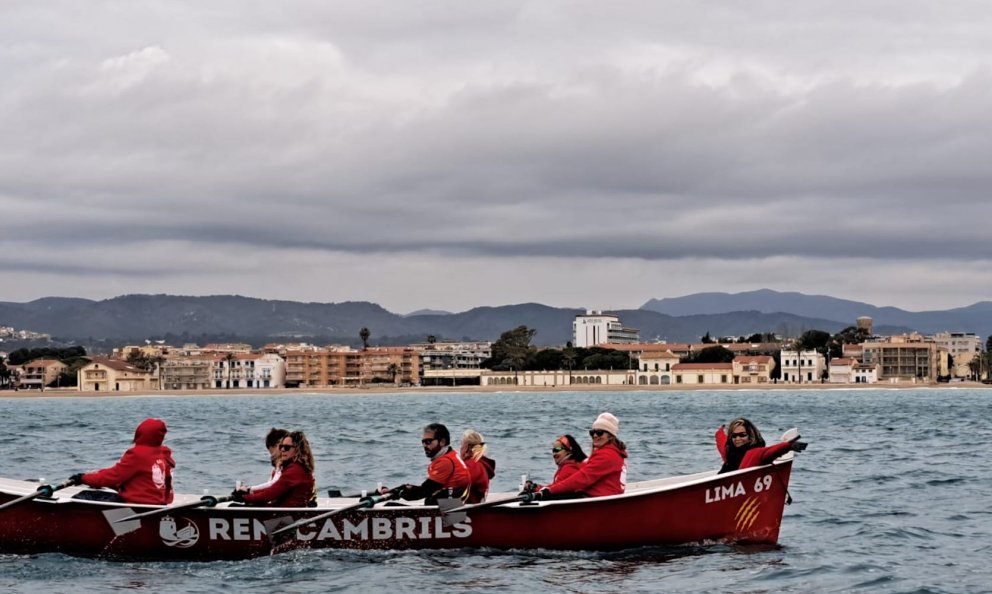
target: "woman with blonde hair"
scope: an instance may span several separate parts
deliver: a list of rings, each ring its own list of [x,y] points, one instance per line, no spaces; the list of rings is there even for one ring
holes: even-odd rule
[[[473,429],[467,429],[462,433],[460,447],[460,455],[469,471],[471,482],[467,492],[466,503],[479,503],[485,500],[488,493],[490,481],[495,475],[495,461],[485,456],[487,448],[483,436]]]

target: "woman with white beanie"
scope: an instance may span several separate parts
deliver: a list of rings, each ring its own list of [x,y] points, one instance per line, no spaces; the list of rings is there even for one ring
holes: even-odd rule
[[[618,439],[619,421],[616,416],[606,411],[596,418],[590,431],[593,443],[592,453],[581,466],[580,470],[563,480],[555,483],[529,496],[527,500],[556,499],[577,497],[593,497],[624,494],[626,483],[626,445]]]

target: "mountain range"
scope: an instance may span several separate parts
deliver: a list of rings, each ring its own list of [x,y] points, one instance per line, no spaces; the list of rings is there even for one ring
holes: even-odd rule
[[[523,324],[538,331],[533,342],[539,345],[561,345],[570,340],[573,319],[585,310],[570,308],[556,308],[534,303],[474,308],[457,314],[427,309],[400,316],[370,302],[306,303],[228,295],[218,296],[127,295],[100,301],[75,298],[48,297],[25,303],[0,302],[0,325],[50,334],[60,340],[81,342],[105,340],[125,342],[167,338],[170,342],[241,341],[259,345],[266,342],[360,343],[357,335],[362,327],[370,328],[372,346],[426,341],[428,334],[440,340],[495,340],[503,332]],[[913,312],[824,296],[763,290],[744,293],[702,293],[675,298],[652,299],[636,310],[612,310],[625,326],[639,328],[642,341],[697,342],[706,332],[715,337],[770,332],[793,337],[815,328],[833,333],[853,324],[858,316],[871,316],[877,334],[932,333],[946,330],[992,334],[992,302],[982,302],[963,308],[941,311]]]

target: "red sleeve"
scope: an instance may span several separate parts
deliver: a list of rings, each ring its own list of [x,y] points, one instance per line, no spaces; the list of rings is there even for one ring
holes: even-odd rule
[[[716,447],[721,456],[722,459],[725,463],[727,459],[726,450],[727,436],[723,426],[720,426],[715,433],[715,437]]]
[[[100,470],[84,474],[82,478],[83,482],[88,485],[96,488],[105,487],[116,488],[128,481],[139,472],[142,467],[140,458],[132,449],[128,449],[114,466]]]
[[[781,442],[774,445],[762,448],[755,448],[747,452],[742,460],[740,469],[768,464],[789,451],[790,447],[790,442]]]
[[[306,476],[301,467],[297,464],[291,464],[285,468],[276,482],[269,486],[256,491],[252,491],[244,496],[245,503],[265,503],[278,500],[294,487],[298,486],[306,481]]]
[[[546,487],[551,493],[566,493],[582,491],[597,482],[603,477],[619,470],[622,466],[622,459],[617,451],[611,448],[607,448],[596,452],[585,461],[574,474],[563,480],[554,483]]]

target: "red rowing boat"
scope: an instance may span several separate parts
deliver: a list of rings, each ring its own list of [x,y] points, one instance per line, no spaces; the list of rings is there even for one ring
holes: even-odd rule
[[[624,495],[561,501],[491,503],[516,494],[490,494],[490,503],[446,514],[439,507],[390,502],[362,508],[354,498],[321,498],[316,508],[269,508],[247,507],[225,502],[212,507],[198,506],[199,496],[179,495],[170,507],[101,502],[76,498],[86,487],[69,487],[0,510],[0,553],[56,553],[121,560],[199,560],[243,559],[303,548],[386,549],[446,549],[466,547],[608,551],[648,546],[729,543],[777,544],[793,460],[791,451],[773,464],[720,475],[712,471],[629,484]],[[38,483],[0,478],[0,505],[36,492]],[[331,516],[278,533],[279,528],[316,516]]]

